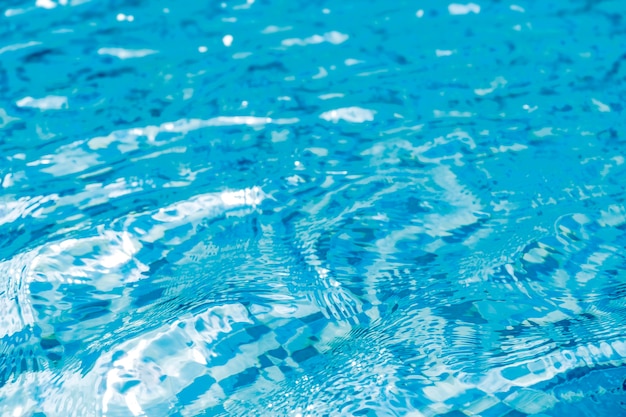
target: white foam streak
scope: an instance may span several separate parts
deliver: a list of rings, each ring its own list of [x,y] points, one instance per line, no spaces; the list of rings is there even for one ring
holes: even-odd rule
[[[46,9],[51,9],[56,7],[57,5],[56,3],[51,0],[36,0],[36,7],[38,7]]]
[[[0,225],[6,224],[14,222],[20,218],[25,218],[29,216],[35,217],[39,217],[41,213],[40,210],[45,203],[54,202],[58,201],[59,197],[55,193],[47,196],[25,197],[12,201],[13,200],[4,201],[0,200]]]
[[[349,37],[348,35],[335,31],[325,33],[324,35],[318,35],[316,34],[309,37],[303,39],[299,38],[290,38],[282,40],[282,45],[288,47],[296,45],[301,46],[311,45],[318,44],[326,42],[336,45],[340,44],[346,41]]]
[[[263,126],[269,124],[275,124],[280,125],[297,123],[300,120],[296,118],[284,118],[274,119],[267,117],[243,116],[219,116],[208,119],[182,119],[172,122],[167,122],[157,126],[148,126],[115,131],[107,136],[92,138],[88,143],[89,148],[93,150],[100,149],[104,149],[114,142],[118,142],[132,145],[136,143],[138,137],[145,137],[150,141],[155,141],[158,134],[162,132],[177,133],[185,134],[192,131],[204,128],[224,126],[235,126],[239,125],[254,126]]]
[[[107,55],[114,56],[121,59],[139,58],[158,53],[158,51],[149,49],[137,49],[137,50],[122,48],[101,48],[96,52],[100,55]]]
[[[352,123],[361,123],[374,120],[375,111],[355,106],[354,107],[350,107],[334,109],[323,113],[320,116],[321,119],[335,123],[341,120]]]
[[[267,197],[260,187],[256,186],[236,191],[226,191],[219,193],[214,193],[199,195],[187,200],[175,203],[167,207],[161,209],[152,216],[155,220],[163,222],[172,223],[187,222],[206,217],[214,217],[230,209],[241,207],[254,207],[260,204]]]
[[[21,99],[16,102],[16,106],[20,107],[37,108],[41,110],[57,110],[67,108],[68,104],[68,101],[67,97],[61,96],[57,96],[51,95],[38,99],[28,96]]]
[[[453,3],[448,6],[448,10],[451,15],[465,15],[471,13],[477,14],[480,13],[480,6],[474,3],[462,4]]]
[[[35,41],[31,41],[29,42],[10,45],[0,48],[0,54],[1,54],[26,48],[39,45],[41,44],[41,42]]]

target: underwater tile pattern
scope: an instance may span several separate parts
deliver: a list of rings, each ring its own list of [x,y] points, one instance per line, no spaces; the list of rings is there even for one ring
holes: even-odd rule
[[[626,3],[616,0],[442,2],[232,0],[206,2],[49,0],[10,0],[0,6],[0,415],[37,417],[220,416],[345,416],[482,417],[615,416],[626,413],[626,117]]]

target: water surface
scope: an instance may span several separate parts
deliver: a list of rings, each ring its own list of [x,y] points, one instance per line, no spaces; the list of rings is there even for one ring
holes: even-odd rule
[[[626,210],[625,202],[626,6],[623,1],[491,1],[457,4],[440,1],[154,1],[16,0],[2,2],[0,25],[0,414],[10,416],[473,416],[614,416],[626,413]]]

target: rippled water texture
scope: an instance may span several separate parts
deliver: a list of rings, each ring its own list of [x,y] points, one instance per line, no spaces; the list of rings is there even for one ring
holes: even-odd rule
[[[4,0],[0,28],[0,415],[13,417],[244,416],[489,416],[626,416],[626,131],[626,1],[490,0],[466,4],[414,0],[302,0],[164,1]]]

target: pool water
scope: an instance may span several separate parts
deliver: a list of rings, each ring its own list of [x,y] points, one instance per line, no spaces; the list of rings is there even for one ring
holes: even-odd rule
[[[466,3],[412,0],[279,0],[171,1],[5,0],[0,7],[0,416],[95,416],[448,416],[521,417],[626,415],[626,3],[621,0],[489,0]]]

